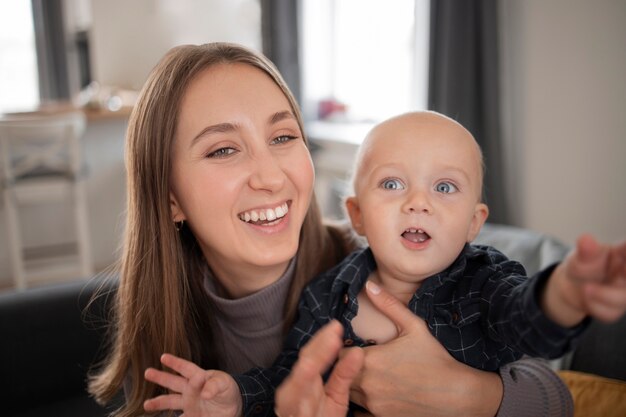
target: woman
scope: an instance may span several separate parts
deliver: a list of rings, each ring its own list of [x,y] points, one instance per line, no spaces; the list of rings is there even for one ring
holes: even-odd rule
[[[143,415],[143,401],[163,392],[142,380],[145,368],[158,366],[163,351],[188,359],[203,367],[238,373],[253,366],[268,366],[279,351],[284,333],[293,320],[299,294],[306,282],[344,257],[356,245],[347,231],[324,225],[313,193],[314,174],[297,103],[274,66],[264,57],[237,45],[216,43],[199,46],[183,46],[172,49],[153,70],[132,113],[127,135],[126,162],[128,177],[127,224],[110,356],[90,382],[90,391],[101,403],[109,402],[124,385],[126,401],[118,416]],[[504,368],[500,375],[477,371],[454,361],[424,339],[430,336],[411,326],[390,344],[366,349],[364,370],[357,379],[352,399],[379,416],[433,414],[492,416],[511,407],[518,411],[507,415],[527,415],[514,405],[520,401],[533,408],[564,411],[572,406],[566,390],[555,375],[535,363]],[[416,345],[422,344],[423,354],[415,355]],[[401,367],[390,366],[404,356]],[[526,390],[538,386],[541,392]]]

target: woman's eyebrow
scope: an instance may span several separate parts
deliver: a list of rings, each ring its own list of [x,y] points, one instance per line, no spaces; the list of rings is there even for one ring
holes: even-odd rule
[[[206,135],[218,133],[226,133],[235,131],[237,128],[236,124],[226,122],[224,123],[220,123],[213,125],[208,126],[201,130],[191,141],[190,147],[193,147],[199,139]],[[274,124],[286,119],[295,119],[295,117],[291,111],[286,110],[284,111],[276,112],[269,117],[269,123]]]
[[[208,126],[201,130],[191,141],[190,148],[194,146],[197,141],[204,136],[216,133],[224,133],[231,132],[236,130],[236,126],[231,123],[221,123],[209,126]]]
[[[269,119],[270,124],[274,124],[286,119],[295,119],[295,117],[291,111],[285,110],[286,111],[282,111],[274,113]]]

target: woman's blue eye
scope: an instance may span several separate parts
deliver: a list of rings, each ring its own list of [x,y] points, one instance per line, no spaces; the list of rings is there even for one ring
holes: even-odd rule
[[[399,190],[404,189],[404,185],[400,180],[396,179],[386,179],[381,183],[381,187],[384,189],[393,190]]]
[[[453,193],[459,190],[458,189],[458,188],[453,184],[449,182],[440,182],[442,183],[438,183],[435,187],[436,191],[442,193]]]
[[[286,135],[282,135],[277,137],[270,142],[273,144],[279,144],[286,143],[292,140],[297,139],[297,136]]]
[[[236,152],[236,149],[235,149],[231,147],[223,147],[207,154],[208,159],[209,158],[223,158],[228,156]]]

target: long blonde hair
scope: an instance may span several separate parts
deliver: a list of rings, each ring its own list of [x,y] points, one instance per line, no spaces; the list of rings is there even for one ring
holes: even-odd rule
[[[211,320],[211,306],[201,285],[201,272],[206,263],[189,228],[177,231],[172,221],[169,198],[169,186],[172,148],[181,100],[191,80],[202,71],[215,64],[239,62],[259,68],[271,77],[287,98],[303,134],[304,130],[300,110],[290,90],[273,64],[264,56],[239,45],[224,43],[211,43],[203,45],[186,45],[172,48],[154,68],[143,88],[130,118],[126,140],[127,195],[127,221],[116,300],[111,319],[110,351],[104,362],[92,375],[89,382],[89,391],[101,404],[109,403],[118,393],[128,378],[130,383],[125,403],[116,413],[120,417],[143,415],[143,401],[163,392],[160,388],[142,381],[146,367],[160,367],[159,358],[163,352],[169,352],[192,361],[206,368],[220,368],[215,359]],[[314,196],[302,226],[295,274],[284,309],[286,325],[292,323],[300,291],[313,276],[337,263],[349,250],[340,230],[323,225],[318,206]]]

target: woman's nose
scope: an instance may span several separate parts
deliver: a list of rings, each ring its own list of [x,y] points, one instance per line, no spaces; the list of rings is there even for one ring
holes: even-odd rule
[[[286,179],[285,173],[279,161],[271,152],[267,151],[262,154],[255,157],[252,162],[252,171],[249,180],[250,187],[257,190],[276,191],[282,188]]]
[[[403,205],[402,209],[404,213],[410,214],[417,213],[432,214],[433,208],[429,196],[428,192],[423,190],[416,190],[409,193]]]

